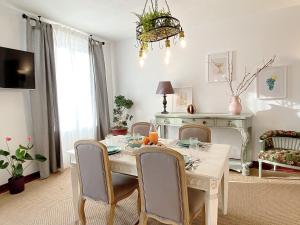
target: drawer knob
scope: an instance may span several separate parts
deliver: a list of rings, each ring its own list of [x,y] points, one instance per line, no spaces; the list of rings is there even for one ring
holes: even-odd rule
[[[201,122],[205,125],[208,123],[205,121]]]

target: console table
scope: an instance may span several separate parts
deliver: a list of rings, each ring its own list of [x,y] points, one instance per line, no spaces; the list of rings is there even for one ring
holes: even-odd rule
[[[241,135],[242,140],[242,144],[240,156],[240,160],[230,160],[230,169],[232,169],[240,172],[244,175],[249,175],[249,167],[251,164],[251,156],[249,148],[249,144],[252,124],[252,119],[253,115],[251,114],[232,115],[228,114],[195,114],[179,113],[175,113],[163,114],[159,113],[155,115],[156,122],[160,127],[160,134],[162,138],[166,138],[167,131],[166,128],[168,126],[177,126],[179,127],[186,124],[199,124],[204,125],[208,127],[225,128],[235,129],[239,131]]]

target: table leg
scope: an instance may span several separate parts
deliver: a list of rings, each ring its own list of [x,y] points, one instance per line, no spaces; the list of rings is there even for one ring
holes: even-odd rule
[[[208,225],[217,225],[218,213],[218,197],[217,193],[211,194],[208,192],[206,192],[205,205],[205,224]]]
[[[226,215],[227,215],[228,209],[228,185],[229,169],[229,161],[226,161],[225,164],[224,172],[221,185],[222,185],[222,190],[221,188],[222,194],[222,199],[223,201],[222,200],[223,205],[222,210],[223,208],[223,214]]]
[[[71,175],[72,187],[73,201],[73,205],[75,220],[75,224],[79,224],[79,215],[78,211],[79,203],[79,182],[76,167],[76,165],[72,164],[71,165]]]
[[[160,137],[162,138],[166,138],[166,126],[162,124],[161,126],[160,124]]]
[[[250,138],[250,134],[248,129],[242,128],[239,129],[239,130],[241,134],[242,138],[241,156],[242,168],[242,175],[247,176],[251,175],[250,174],[250,170],[249,166],[251,165],[251,163],[247,161],[249,161],[248,156],[248,150],[249,152],[248,146]]]

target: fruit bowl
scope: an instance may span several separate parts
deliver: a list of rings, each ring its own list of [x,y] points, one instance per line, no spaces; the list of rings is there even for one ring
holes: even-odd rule
[[[132,140],[134,141],[129,141],[128,143],[128,147],[129,146],[132,148],[140,148],[142,146],[143,142],[140,140]]]

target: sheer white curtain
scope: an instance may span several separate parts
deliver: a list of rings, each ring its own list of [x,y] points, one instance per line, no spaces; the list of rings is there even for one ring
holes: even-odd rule
[[[96,137],[96,120],[94,92],[92,75],[90,71],[90,67],[88,43],[88,37],[72,30],[59,26],[54,25],[54,37],[55,57],[57,77],[58,104],[60,124],[62,149],[64,153],[64,165],[67,166],[69,162],[66,152],[67,151],[73,148],[74,142],[80,139],[92,139]]]

